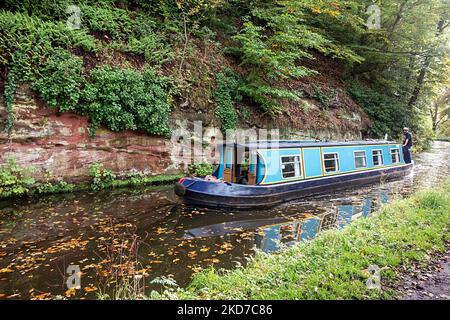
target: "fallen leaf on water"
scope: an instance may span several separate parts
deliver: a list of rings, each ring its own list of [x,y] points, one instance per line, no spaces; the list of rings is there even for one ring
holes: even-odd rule
[[[85,286],[84,291],[88,293],[91,292],[95,291],[98,289],[94,286],[90,286],[92,287],[86,287]]]
[[[70,297],[76,294],[76,289],[74,288],[70,288],[72,289],[69,289],[65,292],[65,296],[68,297]]]
[[[154,261],[150,261],[149,263],[154,264],[159,264],[163,262],[160,260],[152,260]]]
[[[189,258],[194,259],[197,255],[196,251],[192,251],[187,254]]]
[[[160,227],[156,230],[156,234],[161,235],[159,234],[167,233],[167,228],[164,228]]]
[[[50,296],[50,293],[43,293],[32,297],[31,299],[34,300],[43,300]]]

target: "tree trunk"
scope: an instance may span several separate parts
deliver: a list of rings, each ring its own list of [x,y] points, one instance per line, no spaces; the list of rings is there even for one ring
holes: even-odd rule
[[[425,58],[424,62],[418,76],[415,87],[412,93],[408,106],[410,109],[416,105],[418,99],[423,86],[426,75],[429,67],[431,63],[432,55],[432,50],[430,49],[426,55]],[[443,32],[445,28],[445,22],[446,20],[444,16],[443,16],[438,23],[436,37],[439,37]]]
[[[387,52],[389,45],[392,41],[393,35],[398,25],[402,19],[405,7],[409,0],[404,0],[401,4],[399,9],[397,13],[396,12],[396,17],[392,25],[388,28],[387,35],[387,40],[380,49],[380,54],[384,54]],[[379,62],[367,62],[362,64],[355,67],[352,73],[355,75],[366,73],[378,69],[380,64]]]

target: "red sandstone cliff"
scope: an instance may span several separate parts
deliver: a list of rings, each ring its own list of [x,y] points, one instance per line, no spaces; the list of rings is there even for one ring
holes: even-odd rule
[[[8,157],[13,157],[18,164],[25,166],[33,165],[38,169],[37,178],[49,172],[52,176],[61,177],[70,181],[79,181],[87,178],[89,165],[97,161],[121,175],[131,171],[138,171],[150,174],[175,173],[176,169],[172,165],[166,146],[166,139],[132,131],[114,132],[102,129],[98,130],[94,138],[90,138],[88,134],[88,121],[86,117],[81,116],[70,113],[59,114],[55,109],[45,107],[25,85],[18,90],[14,107],[16,118],[12,135],[8,137],[3,128],[6,113],[3,103],[0,103],[0,163]]]

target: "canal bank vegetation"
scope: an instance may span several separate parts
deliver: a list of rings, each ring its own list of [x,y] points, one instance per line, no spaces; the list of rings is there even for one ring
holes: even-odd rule
[[[71,183],[57,179],[49,174],[41,181],[37,181],[32,177],[35,170],[34,166],[25,168],[18,165],[13,158],[9,158],[2,164],[0,164],[0,199],[4,199],[16,197],[31,196],[64,193],[79,191],[97,191],[112,188],[118,188],[136,186],[144,186],[168,184],[176,181],[182,177],[182,174],[160,175],[151,176],[140,172],[132,172],[120,178],[110,170],[105,168],[99,163],[95,163],[91,165],[89,170],[90,178],[88,182],[78,183]]]
[[[210,120],[225,129],[243,125],[259,125],[270,122],[280,127],[291,126],[296,129],[352,128],[366,137],[381,138],[387,133],[391,139],[400,139],[402,126],[407,126],[427,143],[429,130],[436,131],[442,126],[443,104],[429,110],[448,83],[448,0],[416,1],[383,1],[374,6],[373,0],[317,1],[304,0],[270,1],[251,0],[221,1],[186,0],[152,1],[33,0],[22,2],[7,0],[0,4],[0,88],[6,113],[3,125],[5,132],[13,133],[16,114],[14,109],[15,93],[20,85],[28,83],[47,106],[63,112],[72,112],[89,117],[91,136],[100,125],[113,131],[136,130],[163,136],[169,134],[172,114],[199,113],[208,115]],[[355,124],[351,115],[355,113],[365,120]],[[434,120],[430,123],[430,111]]]
[[[153,292],[151,297],[157,299],[163,298],[176,299],[391,299],[396,297],[395,285],[400,281],[399,276],[415,264],[424,266],[431,261],[434,254],[447,251],[450,238],[450,180],[439,187],[419,192],[406,199],[398,199],[383,207],[371,217],[357,220],[343,230],[325,231],[312,240],[294,245],[274,254],[259,253],[245,266],[229,271],[211,269],[202,271],[194,276],[190,285],[184,289],[166,285],[166,290],[161,294]]]

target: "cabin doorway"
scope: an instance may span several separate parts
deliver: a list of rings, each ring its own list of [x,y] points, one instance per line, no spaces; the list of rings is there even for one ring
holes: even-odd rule
[[[234,148],[230,146],[226,146],[225,149],[224,157],[224,161],[223,180],[226,182],[233,183],[234,181],[234,173],[233,175],[234,167],[234,154],[235,156]]]
[[[249,158],[248,177],[248,184],[251,185],[256,185],[256,173],[257,161],[257,157],[256,152],[250,152],[249,154]]]
[[[223,179],[225,182],[242,184],[247,185],[256,185],[256,167],[257,159],[256,152],[243,149],[236,146],[226,146],[224,150],[224,162]]]
[[[236,178],[236,183],[240,184],[249,185],[256,185],[256,163],[255,152],[251,152],[247,149],[248,150],[242,150],[238,154],[238,162],[236,165],[236,170],[235,174]]]

